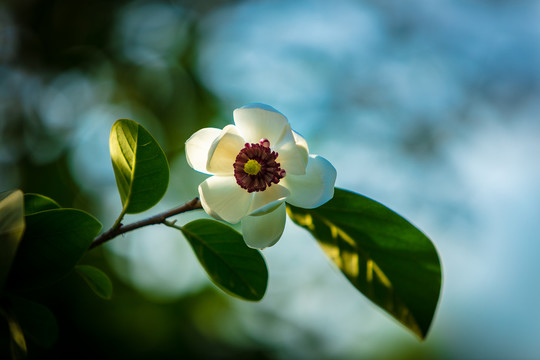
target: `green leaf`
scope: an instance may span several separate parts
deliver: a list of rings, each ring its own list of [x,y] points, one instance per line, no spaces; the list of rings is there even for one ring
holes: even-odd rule
[[[69,272],[84,254],[101,228],[101,224],[94,217],[83,211],[74,209],[54,209],[36,213],[26,217],[27,228],[14,261],[9,281],[9,286],[16,289],[37,287],[45,285],[57,280]]]
[[[50,198],[40,194],[26,193],[24,196],[24,214],[25,216],[33,214],[42,211],[60,208],[60,206],[57,202]]]
[[[181,230],[193,249],[199,261],[215,284],[226,292],[246,300],[257,301],[262,299],[266,290],[268,279],[268,272],[264,259],[259,251],[247,247],[241,234],[225,224],[213,220],[201,219],[189,223],[182,227]]]
[[[164,152],[148,131],[133,120],[121,119],[116,121],[112,128],[110,136],[110,150],[112,162],[118,188],[124,209],[122,213],[138,213],[153,207],[163,196],[167,189],[169,181],[169,167]]]
[[[112,283],[108,276],[103,272],[97,268],[87,265],[79,265],[74,268],[80,276],[84,279],[94,293],[100,297],[107,300],[111,299],[112,295],[113,287]]]
[[[16,253],[25,228],[23,198],[23,193],[19,190],[0,193],[0,293],[3,288],[9,273]]]
[[[316,209],[302,209],[288,205],[288,212],[293,221],[306,229],[316,238],[323,249],[355,287],[376,304],[394,317],[421,338],[425,338],[433,318],[439,296],[441,284],[441,269],[437,251],[429,239],[419,230],[399,215],[381,204],[359,194],[336,188],[334,197],[331,201]]]
[[[50,310],[46,307],[42,305],[26,299],[18,297],[11,297],[11,309],[15,315],[26,338],[40,346],[48,348],[52,346],[56,341],[58,337],[58,327],[56,319]]]

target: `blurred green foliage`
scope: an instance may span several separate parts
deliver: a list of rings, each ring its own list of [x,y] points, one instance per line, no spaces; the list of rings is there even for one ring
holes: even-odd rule
[[[183,8],[181,3],[147,2],[162,7],[167,11],[177,11],[175,20],[185,26],[185,31],[175,35],[175,42],[182,45],[180,50],[172,54],[164,54],[164,61],[133,63],[122,54],[119,42],[120,20],[132,4],[128,1],[113,2],[103,1],[91,1],[79,4],[68,1],[12,1],[0,8],[11,19],[10,30],[15,33],[12,46],[17,49],[1,58],[0,72],[10,75],[1,83],[0,92],[3,101],[8,107],[2,114],[0,135],[5,156],[2,186],[17,184],[24,190],[48,195],[66,207],[77,205],[83,208],[92,207],[90,196],[82,190],[73,177],[69,163],[69,144],[78,124],[75,118],[46,119],[43,114],[47,112],[47,87],[54,91],[55,80],[64,75],[80,74],[95,85],[94,92],[107,91],[100,86],[104,82],[110,83],[111,93],[105,100],[110,104],[122,104],[129,109],[138,109],[136,120],[143,123],[150,121],[162,130],[164,147],[169,160],[182,153],[184,140],[197,129],[211,122],[217,111],[216,99],[202,86],[193,70],[193,62],[197,46],[197,11]],[[36,151],[44,151],[50,155],[36,159]]]
[[[25,192],[43,194],[57,201],[63,207],[76,207],[100,216],[98,201],[75,178],[70,160],[73,150],[71,143],[81,122],[75,118],[47,118],[48,94],[62,76],[76,75],[72,82],[76,88],[78,78],[85,79],[94,86],[91,100],[81,109],[68,102],[75,114],[100,105],[99,92],[108,92],[107,98],[100,98],[109,105],[120,105],[137,113],[137,121],[151,124],[162,137],[160,141],[169,160],[182,155],[184,141],[196,130],[213,122],[219,106],[214,96],[202,86],[193,69],[198,40],[197,29],[199,17],[216,6],[223,5],[224,1],[186,2],[86,1],[10,1],[0,4],[0,13],[6,21],[0,28],[14,34],[10,37],[0,36],[0,99],[3,106],[0,112],[0,185],[3,189],[19,187]],[[165,303],[151,301],[118,279],[103,255],[104,250],[98,248],[87,254],[81,263],[95,265],[110,275],[115,287],[113,301],[104,301],[93,295],[82,279],[73,272],[66,278],[50,287],[32,293],[32,300],[44,304],[56,315],[59,327],[59,339],[52,349],[46,349],[32,342],[28,344],[30,358],[118,359],[181,358],[261,359],[267,356],[256,346],[227,344],[217,338],[220,316],[210,316],[228,308],[228,302],[214,289],[208,289]],[[118,33],[123,31],[122,20],[126,14],[143,5],[154,6],[172,14],[175,24],[184,30],[174,35],[173,50],[164,52],[161,61],[135,62],[123,55]],[[7,329],[3,324],[0,328],[0,354],[7,355],[8,341]],[[74,97],[85,97],[84,93],[74,93]]]

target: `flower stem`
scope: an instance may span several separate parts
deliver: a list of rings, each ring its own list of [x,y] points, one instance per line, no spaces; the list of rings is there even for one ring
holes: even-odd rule
[[[180,206],[140,221],[125,225],[120,223],[115,225],[105,232],[95,238],[91,244],[89,250],[94,248],[120,235],[130,231],[150,225],[161,224],[166,224],[170,226],[170,222],[167,221],[168,218],[191,210],[202,209],[201,201],[197,198],[194,199]]]

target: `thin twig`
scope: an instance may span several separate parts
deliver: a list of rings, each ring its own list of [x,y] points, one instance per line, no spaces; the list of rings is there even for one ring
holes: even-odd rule
[[[94,239],[89,248],[89,250],[94,248],[116,237],[117,236],[136,229],[150,225],[160,224],[164,224],[168,218],[185,212],[202,208],[199,198],[194,198],[194,199],[180,206],[153,216],[149,218],[125,225],[121,224],[115,228],[114,226]]]

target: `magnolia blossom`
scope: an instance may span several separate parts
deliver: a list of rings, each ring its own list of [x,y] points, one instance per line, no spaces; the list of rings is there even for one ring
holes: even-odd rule
[[[223,129],[211,128],[200,129],[186,141],[186,155],[189,165],[197,171],[212,175],[199,185],[200,200],[205,211],[211,216],[234,224],[240,222],[245,242],[249,247],[261,249],[275,244],[283,233],[286,217],[285,202],[298,207],[307,208],[315,208],[333,198],[336,170],[325,158],[315,155],[309,155],[308,146],[305,139],[292,129],[286,117],[272,107],[262,104],[251,104],[233,111],[234,125],[227,125]]]

